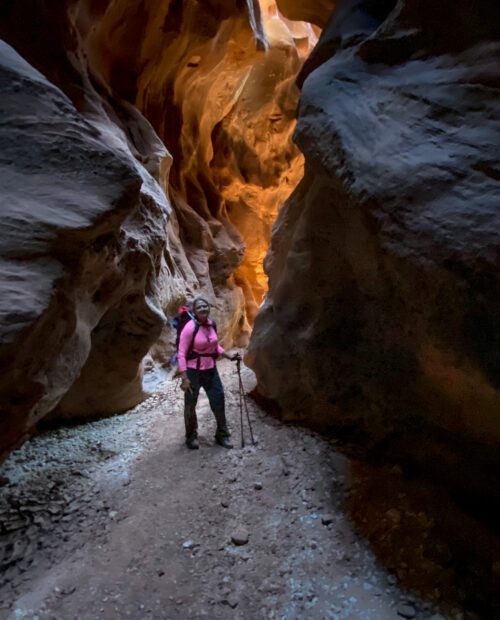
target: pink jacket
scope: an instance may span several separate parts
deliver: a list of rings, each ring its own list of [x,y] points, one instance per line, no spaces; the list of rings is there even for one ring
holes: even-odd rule
[[[216,353],[221,356],[225,350],[219,345],[217,333],[213,327],[210,318],[206,326],[201,324],[195,337],[192,349],[195,353],[209,354]],[[179,341],[178,356],[179,371],[183,372],[188,368],[197,369],[197,358],[189,360],[186,357],[192,343],[195,324],[191,319],[182,330]],[[200,357],[199,370],[207,370],[215,367],[215,360],[211,357]]]

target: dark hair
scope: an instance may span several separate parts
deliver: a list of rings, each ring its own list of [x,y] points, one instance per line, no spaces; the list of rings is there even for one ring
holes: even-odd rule
[[[205,303],[210,309],[210,304],[205,298],[201,297],[198,297],[193,300],[192,304],[193,312],[196,308],[197,304],[201,303]]]

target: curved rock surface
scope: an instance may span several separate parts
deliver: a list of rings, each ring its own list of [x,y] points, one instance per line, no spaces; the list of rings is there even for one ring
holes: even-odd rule
[[[140,361],[160,333],[165,320],[159,301],[157,277],[165,252],[165,228],[170,207],[158,183],[131,154],[137,147],[117,124],[110,121],[104,112],[91,123],[77,111],[69,99],[3,41],[0,48],[1,127],[0,132],[0,173],[2,189],[1,250],[1,312],[0,353],[2,372],[0,380],[0,446],[7,449],[27,430],[54,408],[65,394],[60,414],[88,415],[124,410],[142,400]],[[148,144],[148,156],[166,160],[170,158],[147,122],[135,111],[127,115],[143,130],[143,148]]]
[[[282,13],[291,20],[298,20],[312,23],[322,28],[327,24],[334,8],[336,4],[334,0],[314,0],[307,2],[300,0],[276,0],[277,6]]]
[[[280,213],[266,263],[271,289],[257,318],[247,361],[257,374],[260,393],[279,402],[284,417],[335,430],[360,454],[406,462],[472,497],[500,497],[498,478],[500,471],[500,283],[499,279],[500,217],[500,100],[498,96],[500,68],[500,10],[489,3],[447,2],[419,2],[382,3],[354,1],[340,3],[303,73],[304,84],[295,139],[306,157],[306,176]]]
[[[253,318],[267,288],[267,280],[262,270],[262,260],[270,241],[271,227],[279,209],[303,175],[303,159],[290,139],[295,123],[298,94],[294,79],[317,39],[309,24],[291,24],[279,15],[274,0],[247,2],[243,11],[239,2],[200,2],[166,3],[156,0],[145,5],[139,0],[119,0],[107,8],[84,36],[92,65],[104,81],[123,97],[135,104],[150,121],[173,155],[171,195],[179,225],[180,238],[196,277],[211,300],[217,300],[219,324],[241,345],[246,342]]]

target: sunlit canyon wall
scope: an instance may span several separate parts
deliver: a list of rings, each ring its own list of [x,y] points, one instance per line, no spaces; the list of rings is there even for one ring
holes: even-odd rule
[[[312,27],[305,24],[291,24],[279,16],[274,1],[251,2],[245,12],[244,3],[152,2],[146,6],[140,1],[122,0],[114,3],[100,19],[95,20],[86,37],[92,64],[115,92],[135,103],[152,124],[173,155],[170,188],[181,240],[197,280],[224,309],[222,319],[236,322],[228,331],[243,345],[248,337],[248,321],[252,321],[268,284],[262,270],[262,261],[270,240],[270,229],[278,210],[303,175],[303,161],[290,139],[294,127],[298,96],[295,77],[316,40]],[[235,313],[234,306],[243,302],[246,307]],[[237,289],[228,289],[228,281],[234,282]],[[134,39],[141,42],[136,47],[129,45]]]

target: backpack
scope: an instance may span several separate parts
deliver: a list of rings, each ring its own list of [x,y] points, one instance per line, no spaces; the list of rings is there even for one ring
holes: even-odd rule
[[[178,349],[180,338],[181,333],[186,324],[191,320],[195,321],[195,330],[197,323],[194,314],[189,306],[181,306],[178,311],[177,316],[173,319],[172,324],[176,331],[175,353],[172,359],[173,364],[177,361]]]
[[[171,364],[174,365],[178,363],[178,350],[181,333],[184,328],[191,319],[195,325],[192,340],[187,353],[187,359],[193,359],[198,358],[198,362],[201,356],[193,352],[194,341],[200,325],[195,316],[191,306],[187,306],[181,306],[178,311],[178,315],[173,319],[172,324],[176,331],[176,337],[175,352],[171,359]],[[211,324],[217,334],[217,327],[215,321],[211,320]]]

